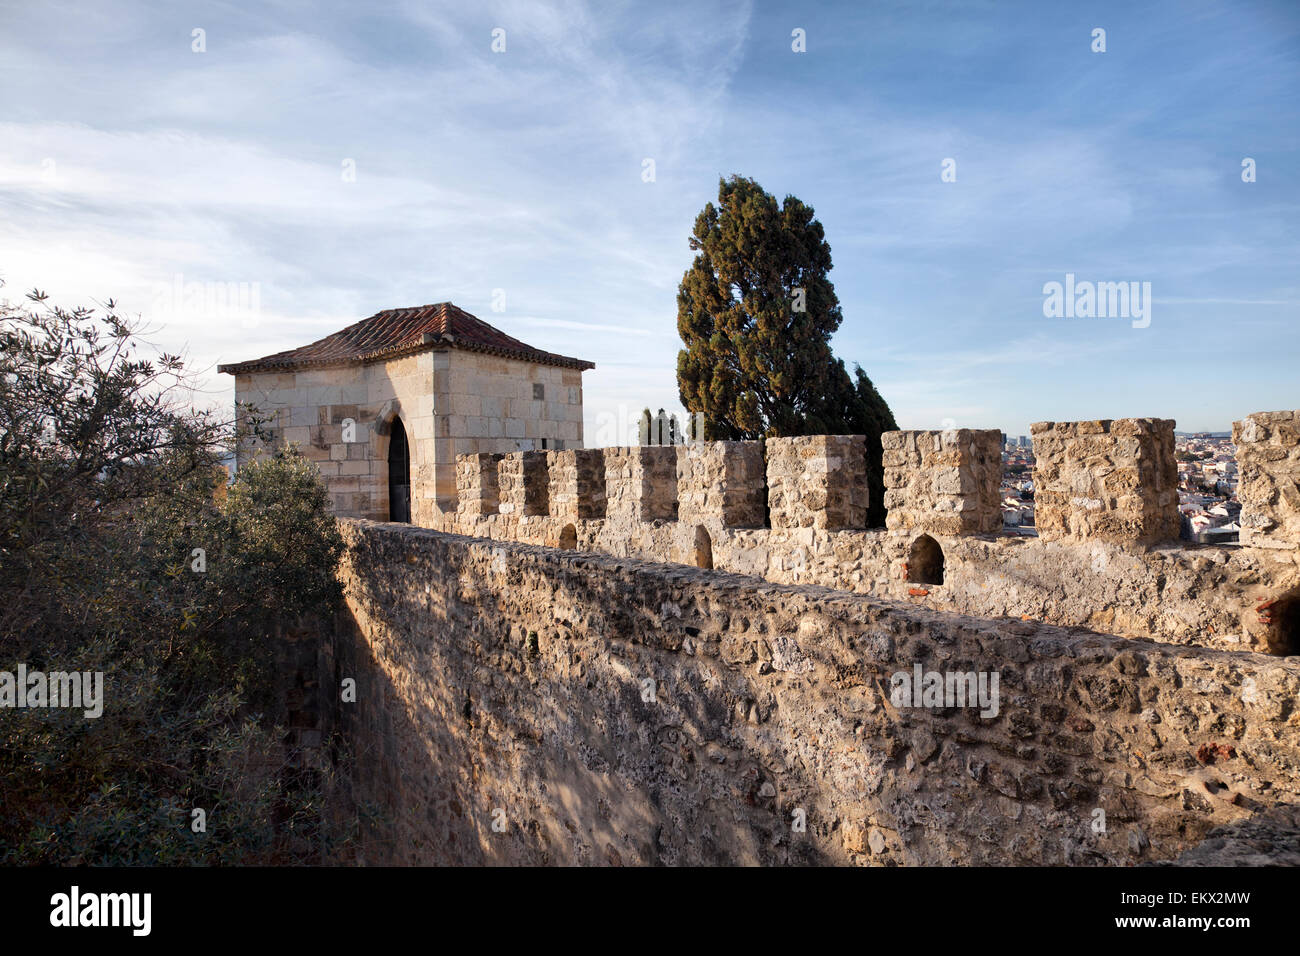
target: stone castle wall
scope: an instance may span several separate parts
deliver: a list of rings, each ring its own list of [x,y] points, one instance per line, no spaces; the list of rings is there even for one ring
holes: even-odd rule
[[[1000,432],[993,430],[952,429],[944,431],[902,431],[886,433],[882,438],[887,527],[894,531],[935,533],[944,535],[989,534],[1000,532],[1003,524],[999,491],[1002,470]]]
[[[573,521],[603,518],[606,512],[606,474],[604,453],[597,448],[547,452],[549,514],[561,520]]]
[[[766,519],[765,465],[761,443],[754,441],[703,442],[677,447],[677,467],[676,476],[679,522],[698,523],[712,528],[764,527]]]
[[[1172,422],[1146,419],[1052,425],[1038,432],[1045,470],[1034,478],[1047,486],[1053,530],[1037,538],[1001,533],[996,431],[890,432],[883,437],[889,512],[885,529],[864,529],[866,470],[861,436],[817,436],[756,442],[716,442],[666,448],[623,448],[584,452],[593,470],[601,453],[605,468],[603,515],[594,500],[584,519],[568,504],[562,517],[546,503],[547,491],[573,479],[557,477],[562,457],[532,458],[530,505],[505,505],[525,486],[515,477],[529,453],[506,455],[500,462],[501,514],[438,514],[427,526],[474,536],[556,546],[570,523],[580,550],[701,566],[759,576],[780,584],[814,584],[967,614],[1031,619],[1186,645],[1289,653],[1283,616],[1265,607],[1300,586],[1300,548],[1184,545],[1166,518]],[[1265,453],[1243,444],[1242,466],[1278,476],[1252,480],[1284,483],[1295,447],[1278,456],[1289,432],[1270,431]],[[918,581],[912,549],[922,534],[934,539],[943,559],[942,583]],[[464,493],[478,494],[471,468]],[[676,475],[669,470],[669,455],[676,456]],[[1065,497],[1062,487],[1076,487],[1078,494]]]
[[[898,601],[654,562],[455,536],[403,525],[343,522],[345,611],[334,654],[335,678],[356,677],[358,694],[337,716],[356,756],[360,803],[378,810],[365,834],[367,863],[508,864],[1127,864],[1175,857],[1211,830],[1300,799],[1300,661],[1249,653],[1188,649],[1015,619],[960,616]],[[912,674],[921,672],[999,675],[997,713],[966,706],[923,706],[893,695],[896,674]]]
[[[549,477],[547,452],[529,451],[505,455],[498,461],[499,475],[500,513],[515,519],[531,516],[540,516],[549,514]]]
[[[477,453],[459,456],[456,465],[456,483],[458,494],[458,514],[476,516],[497,514],[500,510],[500,485],[499,466],[503,455],[495,454]]]
[[[612,521],[640,522],[675,521],[678,516],[677,477],[677,448],[672,446],[636,446],[638,447],[604,449],[606,492],[606,515]]]
[[[1300,547],[1300,411],[1283,411],[1252,414],[1233,426],[1232,439],[1237,448],[1239,471],[1238,497],[1242,505],[1240,541],[1244,544],[1261,547],[1292,549]]]
[[[773,529],[812,528],[831,530],[865,527],[869,501],[867,476],[864,466],[866,457],[864,436],[819,436],[768,439],[766,443],[767,479],[770,525]]]
[[[1155,543],[1177,539],[1179,532],[1177,465],[1174,456],[1174,420],[1142,418],[1077,422],[1042,422],[1031,425],[1034,453],[1035,520],[1039,537],[1047,541],[1060,539],[1129,541],[1137,543]]]

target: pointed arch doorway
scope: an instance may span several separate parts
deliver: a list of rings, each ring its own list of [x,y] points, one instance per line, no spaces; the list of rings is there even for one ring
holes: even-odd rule
[[[406,432],[399,416],[392,418],[388,458],[389,521],[409,523],[411,519],[410,512],[410,472],[409,449]]]

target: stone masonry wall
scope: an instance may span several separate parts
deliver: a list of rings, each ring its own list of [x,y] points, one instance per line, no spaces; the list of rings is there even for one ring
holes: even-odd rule
[[[1178,542],[1136,547],[1127,540],[1064,538],[1048,540],[1014,534],[990,534],[984,520],[969,520],[965,534],[945,534],[930,523],[936,513],[918,508],[910,527],[876,530],[762,526],[757,506],[762,492],[754,443],[711,443],[692,447],[604,449],[608,495],[605,517],[588,520],[553,517],[539,499],[526,518],[513,514],[440,516],[439,530],[556,547],[567,524],[575,524],[577,549],[699,566],[704,557],[717,569],[760,576],[777,584],[812,584],[909,602],[956,613],[1031,619],[1184,645],[1287,654],[1300,647],[1286,596],[1300,586],[1300,549],[1189,545]],[[944,457],[940,433],[886,433],[886,453],[900,452],[889,467],[902,473],[893,479],[906,515],[913,486],[918,502],[933,501],[937,482],[957,480],[941,487],[976,489],[952,498],[977,503],[937,514],[996,515],[996,479],[988,463],[992,433],[973,433],[966,447],[951,434],[956,453]],[[922,532],[936,539],[945,560],[943,583],[918,585],[907,573],[910,547]],[[678,521],[636,514],[637,502],[653,497],[662,515],[674,508],[680,494],[684,510]],[[742,526],[724,491],[748,488],[746,527]],[[650,458],[661,471],[651,488],[628,477]],[[669,483],[663,474],[671,455],[682,461],[679,482]],[[921,458],[920,443],[941,452]],[[743,467],[727,459],[739,453]]]
[[[869,501],[866,465],[865,437],[860,435],[835,436],[819,435],[768,439],[766,443],[767,478],[770,524],[773,529],[808,527],[832,530],[865,527]]]
[[[337,638],[336,677],[357,677],[358,698],[337,715],[356,755],[360,798],[380,811],[367,836],[366,863],[513,864],[1127,864],[1175,857],[1212,829],[1300,799],[1300,661],[1240,652],[1196,651],[1016,620],[963,617],[897,602],[686,567],[459,537],[406,526],[344,522],[345,625]],[[910,674],[922,672],[999,675],[997,713],[966,706],[913,707],[891,693],[896,674]],[[1092,831],[1098,808],[1106,811],[1106,833]]]
[[[605,456],[601,449],[580,449],[546,452],[549,482],[549,514],[563,520],[589,520],[604,517],[606,508]]]
[[[456,466],[458,513],[466,515],[490,515],[499,513],[500,498],[498,469],[503,455],[478,453],[458,457]]]
[[[455,486],[454,464],[459,455],[478,452],[504,454],[519,451],[542,449],[544,440],[549,448],[581,448],[583,436],[582,371],[455,349],[436,351],[432,386],[437,409],[438,496],[446,510],[453,510]]]
[[[636,522],[661,520],[676,521],[678,512],[676,464],[677,452],[674,446],[634,446],[602,449],[605,457],[606,513],[611,520]]]
[[[500,514],[515,517],[521,517],[548,514],[549,505],[548,494],[549,479],[547,453],[538,451],[506,453],[499,462],[499,472]]]
[[[1035,519],[1039,537],[1046,541],[1064,538],[1116,540],[1142,544],[1176,540],[1179,536],[1177,468],[1174,456],[1174,420],[1137,418],[1078,422],[1042,422],[1031,425],[1034,455]]]
[[[902,431],[885,433],[882,438],[887,529],[898,532],[956,535],[998,533],[1003,525],[999,493],[1001,462],[1000,432],[993,430],[952,429],[943,431]]]
[[[457,511],[456,459],[462,454],[510,452],[539,449],[545,440],[550,448],[582,448],[582,372],[454,349],[440,349],[357,365],[236,375],[236,401],[255,404],[270,418],[275,441],[296,442],[305,456],[316,462],[328,486],[335,515],[386,520],[389,514],[387,453],[393,417],[401,418],[409,442],[412,522],[426,527],[437,523],[437,513]],[[240,464],[264,449],[255,443],[245,443],[237,452]],[[347,421],[356,423],[351,431],[344,430]]]
[[[1232,440],[1236,446],[1239,469],[1238,498],[1242,505],[1239,539],[1243,545],[1294,549],[1300,547],[1300,411],[1256,412],[1233,424]]]
[[[755,441],[722,441],[676,446],[677,458],[679,521],[686,524],[699,523],[721,528],[766,526],[765,464],[762,443]]]
[[[315,462],[325,480],[335,515],[386,520],[389,514],[387,453],[391,436],[391,420],[400,417],[409,441],[412,521],[428,525],[435,521],[434,354],[426,352],[360,366],[242,374],[236,376],[236,401],[256,405],[270,420],[272,443],[296,443],[304,456]],[[239,465],[266,449],[258,442],[244,442],[236,454]]]

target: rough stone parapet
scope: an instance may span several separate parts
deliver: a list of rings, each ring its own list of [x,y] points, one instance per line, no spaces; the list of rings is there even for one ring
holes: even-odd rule
[[[1127,864],[1176,857],[1218,827],[1300,800],[1299,662],[1240,652],[1195,651],[1007,618],[975,619],[873,597],[766,583],[742,576],[608,556],[457,537],[401,526],[343,522],[346,548],[340,570],[350,614],[343,614],[336,658],[358,678],[358,700],[383,703],[342,708],[343,731],[356,742],[365,796],[381,806],[371,844],[394,855],[373,862],[700,865],[869,863],[890,865]],[[922,706],[894,697],[895,681],[921,669],[941,675],[999,675],[997,713],[970,706]],[[496,805],[535,828],[536,838],[482,840],[483,821]],[[806,810],[808,832],[796,840],[753,839],[755,833],[787,832],[793,808]],[[650,707],[633,707],[645,677],[671,690]],[[1105,832],[1089,829],[1098,806],[1108,812]],[[574,813],[605,798],[608,813]],[[934,808],[942,808],[942,839],[934,839]],[[457,580],[461,587],[428,589],[429,580]]]
[[[1232,434],[1238,465],[1238,497],[1241,506],[1239,541],[1245,545],[1282,548],[1300,548],[1300,411],[1256,412],[1233,424]]]
[[[762,443],[757,441],[718,441],[676,446],[679,513],[678,521],[691,524],[712,524],[722,527],[764,527],[766,507],[765,466]]]
[[[499,491],[499,463],[504,456],[499,454],[475,453],[457,456],[456,464],[457,512],[466,515],[490,515],[499,513],[500,498]]]
[[[499,463],[499,474],[500,514],[518,517],[546,515],[549,509],[549,481],[546,451],[525,451],[505,454]]]
[[[997,533],[1003,529],[999,493],[1001,474],[1000,432],[996,430],[952,429],[940,431],[895,431],[882,434],[887,529],[897,532],[926,532],[953,536]]]
[[[604,449],[606,493],[606,514],[610,520],[649,521],[673,521],[677,519],[677,454],[675,446],[634,446]]]
[[[1074,422],[1041,422],[1031,425],[1034,456],[1035,521],[1042,540],[1093,539],[1149,544],[1178,539],[1180,522],[1177,492],[1177,468],[1174,455],[1174,421],[1168,419],[1136,418]]]
[[[869,501],[865,452],[865,437],[861,435],[813,435],[766,440],[766,455],[769,517],[772,529],[811,527],[826,530],[864,528]]]
[[[572,449],[546,452],[549,481],[549,513],[554,517],[569,520],[590,520],[604,517],[606,510],[605,461],[602,449]]]

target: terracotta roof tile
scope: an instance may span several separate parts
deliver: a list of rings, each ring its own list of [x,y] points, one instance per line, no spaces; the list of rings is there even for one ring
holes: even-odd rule
[[[357,364],[393,357],[427,348],[450,348],[481,352],[548,365],[582,369],[595,368],[591,362],[540,350],[518,340],[448,302],[423,306],[385,310],[311,344],[252,360],[218,366],[218,371],[233,374],[272,370]]]

